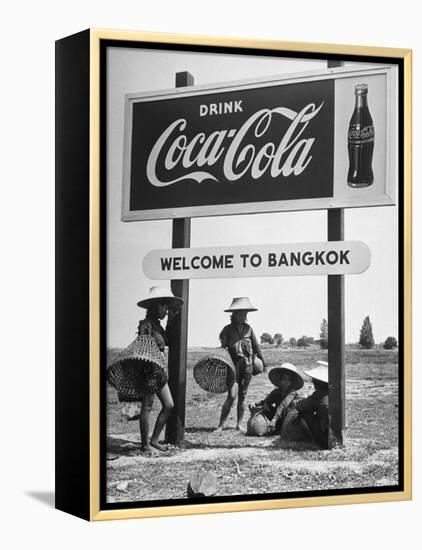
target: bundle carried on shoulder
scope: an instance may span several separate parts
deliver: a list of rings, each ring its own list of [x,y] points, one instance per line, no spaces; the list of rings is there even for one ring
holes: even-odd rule
[[[118,391],[120,401],[129,401],[142,400],[143,395],[155,393],[162,389],[167,382],[168,378],[165,359],[163,355],[160,351],[153,337],[149,335],[140,335],[126,348],[121,352],[107,370],[107,379],[110,385]]]
[[[234,377],[235,369],[233,362],[227,350],[221,347],[214,350],[214,351],[198,361],[193,370],[194,379],[203,390],[214,393],[225,393],[228,389],[228,376],[230,372]]]

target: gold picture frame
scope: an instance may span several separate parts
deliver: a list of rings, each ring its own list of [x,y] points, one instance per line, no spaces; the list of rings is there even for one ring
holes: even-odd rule
[[[56,474],[57,508],[92,521],[133,518],[259,510],[405,500],[412,498],[411,318],[412,308],[411,248],[412,244],[411,191],[412,167],[411,147],[412,139],[412,51],[407,49],[242,39],[143,32],[92,29],[57,42],[58,135],[58,201],[63,200],[63,206],[59,206],[57,221],[60,234],[57,245],[62,248],[58,261],[58,292],[61,297],[71,283],[65,267],[79,260],[76,251],[66,260],[66,255],[72,224],[77,223],[80,216],[86,216],[82,229],[90,231],[72,236],[85,245],[84,255],[77,270],[85,271],[83,302],[70,317],[77,323],[82,310],[89,311],[89,319],[85,319],[86,329],[79,344],[77,333],[71,342],[61,320],[65,314],[63,301],[59,300],[57,314],[59,318],[56,392],[57,398],[56,428],[58,441],[56,455],[57,470]],[[281,52],[306,56],[316,55],[330,59],[367,60],[385,58],[399,67],[403,94],[398,101],[403,134],[399,137],[400,158],[398,182],[402,186],[402,276],[400,286],[403,339],[399,344],[402,357],[401,402],[401,481],[399,490],[378,492],[352,489],[334,494],[212,502],[183,503],[179,500],[171,505],[150,505],[116,506],[110,510],[101,506],[101,468],[103,463],[101,437],[105,425],[102,416],[100,377],[104,371],[101,332],[101,285],[105,283],[101,276],[101,218],[104,207],[101,197],[101,178],[104,173],[104,152],[100,138],[103,121],[101,107],[104,60],[101,56],[101,48],[114,44],[137,45],[141,43],[150,47],[157,44],[201,51],[213,48],[240,53],[263,52],[280,56]],[[80,115],[84,127],[77,130],[89,134],[89,143],[79,144],[84,148],[85,168],[80,190],[68,191],[69,199],[61,191],[75,175],[66,174],[71,161],[67,156],[64,132],[77,114],[68,107],[69,99],[63,90],[71,77],[66,71],[75,74],[82,55],[84,60],[84,75],[80,80],[80,93],[88,93],[87,106]],[[81,348],[83,363],[78,366],[73,363],[71,368],[80,369],[79,380],[83,394],[81,414],[89,416],[82,421],[75,419],[75,405],[69,403],[66,396],[67,376],[64,372],[75,358],[65,357],[69,345]],[[84,214],[75,213],[76,221],[65,221],[64,210],[70,206],[77,209],[81,199],[85,201]],[[75,445],[82,433],[87,449],[69,456],[69,445]]]

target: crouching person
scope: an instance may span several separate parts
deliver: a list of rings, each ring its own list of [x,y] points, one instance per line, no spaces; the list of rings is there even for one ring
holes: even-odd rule
[[[298,400],[298,395],[297,391],[302,388],[304,382],[301,375],[294,365],[289,363],[285,363],[280,367],[273,368],[269,373],[269,378],[275,387],[263,400],[249,406],[251,416],[248,422],[248,435],[262,435],[273,432],[280,434],[284,422],[289,415],[289,411],[294,410],[296,404]]]
[[[328,363],[321,361],[317,361],[319,366],[309,371],[304,371],[307,375],[311,377],[314,385],[315,391],[308,397],[299,401],[296,406],[301,421],[321,448],[328,449],[329,445],[329,420],[328,397]]]

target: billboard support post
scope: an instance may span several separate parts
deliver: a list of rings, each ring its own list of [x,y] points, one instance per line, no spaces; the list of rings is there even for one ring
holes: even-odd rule
[[[335,441],[329,440],[329,445],[338,444],[343,444],[343,434],[345,411],[345,341],[344,318],[344,275],[327,275],[328,314],[328,353],[329,375],[329,408],[330,428]],[[328,241],[339,241],[344,239],[344,209],[339,209],[328,210]]]
[[[173,293],[183,299],[184,304],[180,312],[173,321],[175,325],[172,330],[172,340],[169,350],[168,366],[169,374],[169,386],[174,402],[174,408],[166,426],[166,441],[173,444],[177,444],[184,439],[186,398],[187,341],[188,333],[189,284],[188,280],[171,280],[171,288]],[[190,248],[191,218],[179,218],[172,221],[172,248]],[[177,72],[175,78],[177,87],[191,86],[195,83],[193,76],[188,72]]]
[[[344,296],[344,275],[328,275],[327,280],[328,324],[328,353],[329,375],[329,410],[330,434],[328,443],[330,448],[336,444],[343,445],[343,430],[345,426],[345,323]],[[337,241],[344,240],[344,208],[327,210],[327,233],[328,241]],[[342,61],[327,61],[328,68],[338,67],[342,65]]]

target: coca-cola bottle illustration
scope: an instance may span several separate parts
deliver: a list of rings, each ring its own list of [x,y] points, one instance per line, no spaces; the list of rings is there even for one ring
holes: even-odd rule
[[[373,183],[374,179],[372,167],[372,163],[374,144],[374,128],[373,121],[368,106],[368,84],[359,84],[355,86],[355,108],[350,121],[348,137],[349,168],[347,182],[350,187],[357,188],[368,187]]]

